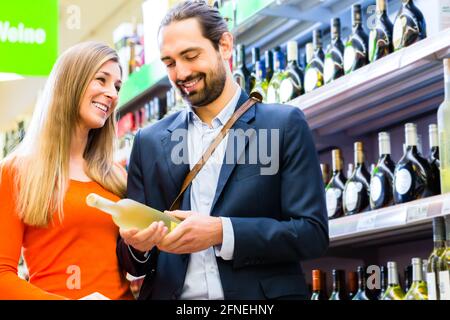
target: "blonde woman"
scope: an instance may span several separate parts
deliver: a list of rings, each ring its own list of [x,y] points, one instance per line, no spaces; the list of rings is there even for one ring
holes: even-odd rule
[[[21,144],[1,164],[0,197],[0,299],[78,299],[97,292],[111,299],[132,299],[129,284],[119,266],[115,252],[118,230],[109,216],[87,206],[84,200],[89,193],[94,192],[115,201],[124,195],[126,188],[126,172],[113,162],[115,139],[115,109],[121,84],[121,71],[116,51],[100,43],[90,42],[74,46],[61,55],[53,69],[31,121],[29,130]],[[17,277],[17,267],[22,249],[29,272],[29,283]]]

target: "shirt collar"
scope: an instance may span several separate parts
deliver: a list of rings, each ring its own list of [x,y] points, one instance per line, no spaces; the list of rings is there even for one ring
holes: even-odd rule
[[[234,95],[228,103],[212,121],[213,128],[216,128],[220,126],[225,124],[232,116],[237,106],[241,93],[241,88],[238,88]],[[189,106],[188,109],[189,121],[193,123],[202,123],[201,119],[197,115],[194,110],[192,106]]]

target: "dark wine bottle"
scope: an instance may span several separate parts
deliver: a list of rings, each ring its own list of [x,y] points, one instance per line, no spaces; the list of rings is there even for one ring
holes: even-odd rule
[[[250,88],[250,92],[252,92],[253,88],[255,87],[256,81],[256,66],[257,64],[260,60],[260,49],[257,47],[253,47],[252,50],[252,68],[250,72],[250,76],[249,79],[250,83],[249,84]]]
[[[332,152],[332,165],[333,175],[330,181],[326,187],[326,202],[328,215],[329,219],[335,219],[344,215],[342,203],[343,195],[345,184],[347,180],[343,173],[343,163],[341,155],[341,151],[338,149],[334,149]]]
[[[234,71],[233,76],[235,80],[239,85],[245,92],[250,92],[250,84],[249,80],[250,74],[246,66],[245,59],[245,46],[241,44],[237,46],[237,57],[236,61],[237,65]]]
[[[350,300],[354,299],[353,298],[356,294],[358,290],[358,276],[357,272],[352,271],[348,273],[348,299]]]
[[[327,185],[330,180],[329,168],[328,164],[324,163],[321,163],[320,165],[322,176],[323,181],[325,186]]]
[[[430,151],[428,161],[431,167],[432,179],[433,181],[431,185],[432,186],[433,194],[437,195],[441,193],[441,187],[440,189],[441,184],[440,179],[440,167],[439,148],[438,133],[438,129],[436,124],[430,124],[429,127],[429,135]]]
[[[394,24],[393,36],[393,40],[394,50],[398,50],[411,45],[420,40],[426,38],[426,24],[423,15],[419,9],[414,4],[413,0],[402,0],[402,5],[396,17]]]
[[[289,41],[287,44],[287,56],[288,64],[285,70],[282,75],[280,85],[279,91],[280,103],[286,103],[299,96],[304,93],[303,80],[304,76],[302,71],[298,63],[298,45],[296,41]]]
[[[368,63],[368,37],[364,30],[362,26],[362,20],[361,5],[356,4],[352,6],[352,33],[346,42],[344,52],[344,72],[347,74],[360,68]]]
[[[392,185],[395,168],[395,164],[391,158],[391,152],[390,135],[386,132],[381,132],[378,137],[379,141],[379,160],[371,176],[370,191],[370,206],[372,210],[392,205],[394,202]]]
[[[420,156],[417,147],[417,132],[416,125],[412,123],[405,124],[406,151],[396,166],[393,183],[394,189],[394,200],[396,204],[403,203],[427,197],[433,194],[431,187],[432,180],[431,167],[427,160]]]
[[[344,277],[345,275],[343,271],[334,269],[332,271],[332,282],[333,280],[332,288],[332,292],[330,296],[329,300],[346,300],[345,289],[345,281]]]
[[[305,81],[304,79],[305,92],[310,92],[324,85],[323,73],[324,71],[324,53],[322,47],[322,34],[320,30],[313,30],[313,41],[314,53],[311,60],[308,64],[305,70]]]
[[[341,39],[341,23],[339,18],[333,18],[331,21],[331,42],[327,49],[325,56],[324,63],[324,82],[329,83],[335,80],[344,75],[344,45]]]
[[[271,50],[267,50],[265,53],[265,65],[266,77],[267,83],[270,83],[270,81],[272,78],[274,71],[273,59],[273,54]]]
[[[357,268],[358,280],[358,290],[354,297],[353,296],[352,300],[369,300],[369,299],[366,292],[366,282],[365,271],[364,267],[360,266]]]
[[[378,300],[382,300],[385,293],[387,289],[388,283],[388,274],[387,269],[384,265],[380,267],[380,275],[381,277],[380,281],[381,287],[379,293],[377,297]]]
[[[312,271],[312,291],[311,300],[328,300],[328,298],[325,291],[324,290],[324,286],[322,282],[323,278],[323,274],[320,269],[318,271],[317,269]]]
[[[393,52],[393,39],[392,41],[393,26],[387,14],[386,0],[377,0],[376,17],[376,24],[374,28],[370,31],[369,40],[369,61],[372,62],[384,57]]]
[[[344,191],[344,211],[345,215],[351,215],[366,211],[370,208],[369,194],[370,186],[370,175],[367,170],[364,163],[364,155],[362,142],[356,142],[354,146],[355,158],[355,169],[352,175],[346,183]]]

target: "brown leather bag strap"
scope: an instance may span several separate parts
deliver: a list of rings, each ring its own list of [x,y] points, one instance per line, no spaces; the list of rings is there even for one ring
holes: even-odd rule
[[[170,211],[178,210],[180,208],[182,196],[186,190],[203,167],[219,145],[228,133],[229,131],[238,119],[255,104],[262,101],[262,96],[258,93],[253,92],[246,102],[242,106],[237,109],[221,130],[217,137],[214,140],[205,152],[200,159],[192,169],[187,175],[183,183],[180,191],[178,195],[170,207]]]

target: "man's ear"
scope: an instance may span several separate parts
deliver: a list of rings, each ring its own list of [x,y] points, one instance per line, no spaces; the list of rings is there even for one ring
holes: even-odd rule
[[[223,59],[229,61],[232,57],[233,51],[234,39],[233,35],[229,32],[224,32],[226,33],[223,33],[221,38],[219,42],[219,51]]]

